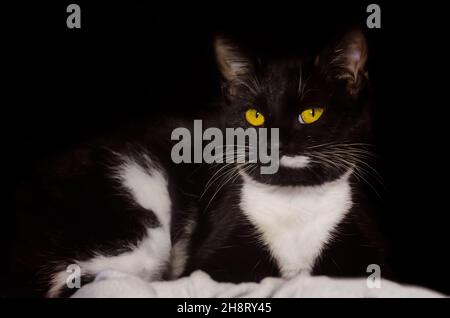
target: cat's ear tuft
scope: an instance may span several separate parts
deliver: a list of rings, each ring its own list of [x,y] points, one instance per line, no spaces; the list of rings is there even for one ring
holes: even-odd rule
[[[249,58],[244,53],[242,49],[231,40],[227,38],[223,37],[216,37],[214,41],[214,46],[216,58],[219,68],[224,78],[228,81],[232,81],[238,78],[247,74],[251,71],[251,63]]]
[[[345,81],[346,87],[350,94],[354,95],[358,93],[361,87],[363,82],[367,79],[368,75],[365,68],[368,55],[368,51],[367,42],[365,37],[361,30],[357,29],[354,29],[349,32],[339,41],[327,49],[320,55],[316,58],[315,63],[323,71],[329,76],[336,80]]]

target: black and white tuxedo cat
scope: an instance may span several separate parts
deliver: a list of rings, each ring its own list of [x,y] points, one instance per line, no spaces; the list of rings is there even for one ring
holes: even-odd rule
[[[215,54],[224,80],[221,107],[202,118],[206,127],[263,127],[280,129],[280,166],[277,174],[267,175],[261,174],[257,164],[175,164],[171,159],[171,131],[178,126],[191,129],[192,119],[162,118],[143,126],[120,130],[115,134],[99,138],[53,158],[48,158],[36,164],[35,174],[23,180],[18,196],[17,211],[18,228],[11,281],[11,293],[17,295],[67,296],[75,291],[66,287],[67,267],[72,264],[79,266],[83,283],[87,283],[102,271],[113,270],[139,276],[150,281],[176,278],[198,269],[204,270],[217,280],[235,282],[258,281],[267,276],[290,277],[302,271],[337,276],[362,276],[370,263],[382,264],[382,251],[359,197],[359,184],[370,169],[369,161],[371,154],[368,149],[369,99],[368,75],[365,66],[368,54],[366,40],[360,31],[351,31],[313,58],[287,58],[265,61],[254,58],[228,39],[219,37],[215,42]]]

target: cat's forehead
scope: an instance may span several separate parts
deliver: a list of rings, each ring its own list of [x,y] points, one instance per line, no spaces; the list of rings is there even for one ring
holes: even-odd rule
[[[308,61],[300,58],[286,58],[282,59],[272,60],[263,65],[258,75],[261,84],[264,92],[273,96],[274,95],[296,94],[297,95],[302,93],[307,86],[311,86],[313,75],[313,68]]]
[[[306,79],[310,78],[312,73],[312,68],[308,60],[300,58],[285,58],[283,59],[276,59],[266,62],[263,66],[259,74],[261,80],[266,86],[271,87],[275,86],[284,87],[287,89],[305,85],[307,83]]]
[[[272,59],[262,62],[263,70],[263,76],[273,76],[280,75],[285,76],[291,74],[289,73],[294,73],[298,74],[302,69],[305,65],[305,61],[300,58],[279,58],[275,59]]]

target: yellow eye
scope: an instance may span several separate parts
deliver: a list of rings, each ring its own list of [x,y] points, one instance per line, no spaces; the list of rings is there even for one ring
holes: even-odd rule
[[[299,122],[302,124],[310,124],[316,121],[322,116],[324,109],[319,107],[314,107],[316,108],[310,108],[303,111],[299,116]]]
[[[265,120],[264,116],[259,112],[255,109],[248,109],[245,114],[246,119],[251,125],[256,126],[260,126],[264,124]]]

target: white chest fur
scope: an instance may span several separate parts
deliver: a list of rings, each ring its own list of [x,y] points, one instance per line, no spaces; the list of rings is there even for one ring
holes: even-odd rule
[[[243,176],[244,182],[241,194],[241,201],[240,205],[244,213],[260,232],[262,241],[269,249],[279,266],[283,277],[290,277],[302,270],[311,270],[324,245],[329,241],[335,228],[341,221],[352,205],[351,194],[351,188],[348,180],[350,172],[336,180],[317,186],[276,186],[259,183],[245,175]]]

